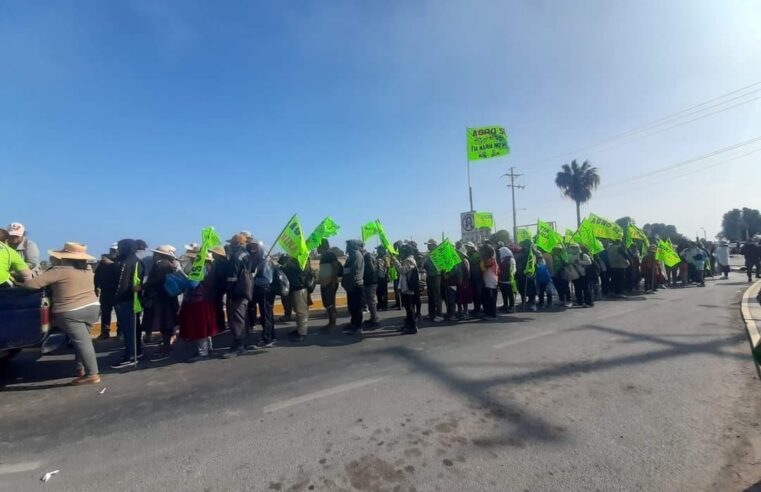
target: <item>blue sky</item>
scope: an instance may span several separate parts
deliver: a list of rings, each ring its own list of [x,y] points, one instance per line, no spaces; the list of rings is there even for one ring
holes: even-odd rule
[[[503,125],[510,135],[511,156],[472,164],[475,209],[494,212],[498,227],[511,228],[510,200],[503,173],[515,165],[527,189],[518,192],[519,224],[555,219],[561,227],[575,225],[574,204],[561,198],[553,181],[559,166],[573,158],[588,159],[600,170],[603,186],[584,209],[613,219],[628,214],[640,222],[668,222],[692,236],[703,226],[710,236],[718,232],[722,213],[733,207],[761,207],[761,153],[702,170],[718,160],[708,160],[680,169],[689,175],[668,174],[632,181],[632,177],[761,135],[761,105],[758,100],[633,142],[601,150],[568,153],[669,114],[761,80],[761,9],[756,1],[592,1],[450,2],[440,0],[404,2],[58,2],[0,2],[0,157],[5,191],[0,195],[0,222],[22,221],[44,250],[74,239],[88,244],[97,253],[122,237],[141,237],[153,245],[197,241],[202,227],[213,224],[225,237],[243,228],[270,244],[292,213],[298,213],[307,231],[329,214],[343,227],[339,240],[358,235],[360,224],[380,217],[392,238],[459,237],[459,213],[468,209],[464,134],[466,126]]]

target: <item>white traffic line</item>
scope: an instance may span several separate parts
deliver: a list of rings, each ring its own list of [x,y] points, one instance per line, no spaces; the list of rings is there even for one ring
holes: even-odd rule
[[[26,462],[22,462],[14,464],[0,464],[0,475],[31,471],[35,470],[41,466],[43,462],[37,461],[30,461]]]
[[[513,340],[506,342],[494,345],[493,348],[498,349],[519,344],[528,341],[532,340],[557,333],[560,330],[548,330],[541,332],[535,333],[531,335]]]
[[[269,413],[296,405],[305,403],[326,397],[356,389],[382,381],[385,377],[371,378],[358,380],[353,382],[339,385],[291,399],[285,400],[268,405],[262,409],[264,413]]]

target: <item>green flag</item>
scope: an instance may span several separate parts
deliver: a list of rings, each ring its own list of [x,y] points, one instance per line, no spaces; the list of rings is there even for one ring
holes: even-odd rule
[[[277,240],[277,244],[290,256],[296,258],[301,268],[304,269],[309,258],[309,250],[306,245],[301,225],[297,215],[294,215],[290,220]]]
[[[521,229],[517,229],[516,234],[517,238],[516,239],[516,244],[520,244],[527,240],[532,242],[532,236],[529,230],[524,228],[519,228]]]
[[[558,232],[554,230],[550,224],[539,220],[537,224],[537,231],[536,246],[547,252],[551,252],[558,245],[562,246],[563,238]]]
[[[563,237],[563,243],[567,245],[575,242],[573,237],[574,235],[573,231],[567,228]]]
[[[362,238],[363,242],[374,236],[379,234],[378,225],[378,221],[376,220],[367,223],[363,225],[361,230]]]
[[[535,276],[536,272],[536,259],[533,244],[529,246],[529,252],[526,264],[524,270],[524,275],[531,277]]]
[[[581,226],[590,229],[595,237],[599,238],[615,240],[622,239],[623,237],[623,229],[616,223],[590,213],[589,217],[584,219]]]
[[[659,240],[657,246],[656,256],[656,260],[663,261],[666,266],[670,268],[680,263],[681,259],[678,253],[674,250],[673,246],[670,242]]]
[[[397,255],[398,253],[394,248],[392,243],[389,240],[387,236],[384,228],[382,224],[379,219],[376,219],[377,230],[382,245],[389,253],[393,255]]]
[[[474,217],[475,227],[478,229],[485,228],[494,229],[494,223],[493,214],[488,212],[475,212]]]
[[[321,243],[323,239],[334,236],[339,232],[340,226],[334,222],[331,217],[326,217],[312,232],[306,240],[306,246],[310,251],[318,247]]]
[[[191,271],[188,276],[189,280],[199,282],[203,280],[206,272],[205,265],[206,258],[209,250],[221,244],[221,239],[215,231],[213,227],[207,227],[202,230],[201,246],[198,254],[192,263]]]
[[[626,243],[627,247],[630,247],[634,240],[638,240],[643,241],[645,247],[649,246],[649,241],[646,234],[643,231],[633,224],[629,224],[626,231]]]
[[[595,237],[590,228],[580,227],[578,231],[573,236],[573,240],[584,247],[593,255],[598,253],[604,250],[604,247],[600,241]]]
[[[133,313],[139,313],[143,311],[143,308],[139,296],[138,292],[133,292]],[[139,267],[139,263],[135,264],[133,276],[133,281],[132,283],[133,287],[138,287],[141,283],[138,272]]]
[[[447,239],[430,252],[429,256],[436,269],[441,272],[448,272],[461,263],[460,257],[452,243]]]
[[[509,154],[508,137],[504,128],[496,126],[489,127],[467,128],[467,151],[468,161],[473,161],[497,157]]]

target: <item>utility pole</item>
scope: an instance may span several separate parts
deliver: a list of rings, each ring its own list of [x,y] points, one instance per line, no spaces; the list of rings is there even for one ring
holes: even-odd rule
[[[515,174],[515,168],[511,166],[510,172],[502,176],[508,176],[510,179],[510,184],[506,185],[511,188],[512,204],[513,226],[513,242],[517,241],[517,225],[515,199],[515,188],[524,189],[525,186],[515,184],[515,178],[521,176],[521,174]]]

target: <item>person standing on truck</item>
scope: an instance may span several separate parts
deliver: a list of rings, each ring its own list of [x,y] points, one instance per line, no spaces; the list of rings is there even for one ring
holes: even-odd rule
[[[110,329],[112,316],[112,312],[114,307],[114,298],[118,284],[119,278],[119,267],[116,262],[117,258],[117,245],[114,243],[107,254],[102,255],[94,274],[94,284],[95,292],[99,297],[101,308],[101,332],[98,339],[103,340],[110,338]]]
[[[8,245],[6,242],[9,236],[8,231],[4,229],[0,229],[0,289],[5,288],[12,288],[14,285],[12,281],[13,273],[19,276],[23,279],[27,279],[32,277],[31,271],[21,256],[17,253],[15,249]]]
[[[39,248],[34,242],[27,237],[25,226],[21,223],[15,222],[10,224],[7,231],[9,236],[7,243],[16,250],[26,263],[31,271],[33,276],[41,273]]]
[[[136,364],[137,359],[142,358],[142,342],[134,306],[136,290],[142,283],[145,272],[142,264],[136,253],[138,244],[132,239],[123,239],[117,242],[119,273],[119,279],[114,297],[115,310],[118,327],[124,338],[125,352],[120,362],[110,366],[114,369],[121,369]]]
[[[24,288],[37,290],[49,286],[52,296],[52,307],[51,311],[58,326],[70,339],[74,347],[77,369],[77,377],[71,381],[71,385],[96,384],[101,382],[91,334],[93,324],[98,320],[100,305],[94,290],[94,275],[87,262],[95,258],[86,253],[86,245],[74,242],[67,242],[61,250],[50,250],[48,253],[54,266],[37,277],[27,280],[22,284]]]

